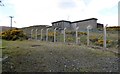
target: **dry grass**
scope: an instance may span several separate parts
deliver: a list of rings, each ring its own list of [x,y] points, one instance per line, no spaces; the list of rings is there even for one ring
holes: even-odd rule
[[[117,72],[118,70],[118,57],[113,53],[107,51],[94,49],[94,48],[87,47],[83,45],[79,46],[79,45],[56,42],[58,43],[49,42],[33,41],[3,41],[3,47],[4,45],[5,49],[3,49],[3,57],[6,56],[8,56],[8,59],[4,60],[3,63],[3,70],[4,72],[8,71],[7,72],[11,71],[16,72],[108,72],[112,71],[113,72]]]

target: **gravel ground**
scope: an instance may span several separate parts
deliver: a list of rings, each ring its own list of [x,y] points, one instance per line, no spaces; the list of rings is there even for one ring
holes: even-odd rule
[[[114,53],[102,50],[99,50],[91,48],[84,46],[80,46],[72,44],[71,45],[60,43],[45,42],[35,41],[4,41],[3,45],[7,48],[3,49],[3,56],[8,56],[8,58],[7,59],[3,61],[3,72],[12,72],[10,71],[17,72],[118,72],[118,63],[119,59],[118,58]]]

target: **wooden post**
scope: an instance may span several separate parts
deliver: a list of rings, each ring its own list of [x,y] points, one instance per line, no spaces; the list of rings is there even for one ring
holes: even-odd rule
[[[31,41],[32,39],[33,29],[31,29]]]
[[[37,39],[37,33],[38,29],[36,29],[36,41]]]
[[[46,31],[46,41],[48,41],[48,30],[51,28],[47,28]]]
[[[54,31],[54,42],[56,42],[56,34],[55,36],[56,32],[56,29],[58,28],[55,28]]]
[[[64,28],[64,44],[65,42],[65,35],[66,33],[65,32],[66,28]]]
[[[76,44],[78,44],[78,31],[79,27],[77,27],[76,30]]]
[[[43,29],[41,29],[41,42],[42,40],[42,33]]]
[[[106,28],[108,24],[107,25],[103,27],[104,32],[104,36],[103,39],[104,37],[103,41],[104,39],[103,46],[106,50]]]

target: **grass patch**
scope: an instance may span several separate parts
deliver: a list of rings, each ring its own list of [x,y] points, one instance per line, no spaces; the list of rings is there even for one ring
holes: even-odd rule
[[[7,60],[3,62],[3,69],[4,73],[6,71],[27,72],[62,72],[81,72],[88,71],[86,72],[94,71],[92,72],[96,71],[97,72],[101,71],[105,71],[101,69],[105,68],[106,71],[118,71],[117,62],[117,56],[114,54],[110,52],[96,49],[90,48],[83,45],[80,46],[75,44],[70,44],[70,45],[67,43],[55,42],[57,43],[49,42],[33,41],[29,41],[25,40],[27,41],[3,41],[3,45],[7,48],[5,49],[3,49],[3,56],[8,56],[8,58]]]

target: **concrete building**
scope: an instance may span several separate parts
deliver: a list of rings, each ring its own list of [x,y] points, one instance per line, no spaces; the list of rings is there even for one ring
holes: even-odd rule
[[[93,28],[92,29],[102,28],[103,26],[103,24],[97,23],[97,19],[95,18],[92,18],[88,19],[77,21],[72,22],[64,20],[56,21],[57,22],[52,22],[52,27],[55,28],[57,27],[59,31],[60,29],[60,31],[63,30],[66,26],[67,30],[71,30],[71,31],[76,29],[76,27],[79,27],[79,30],[86,30],[88,25],[89,25]]]
[[[59,20],[61,21],[52,22],[52,27],[55,28],[57,27],[59,29],[64,29],[65,27],[70,30],[72,29],[72,26],[70,21],[63,20]]]

